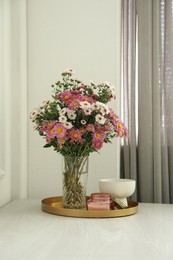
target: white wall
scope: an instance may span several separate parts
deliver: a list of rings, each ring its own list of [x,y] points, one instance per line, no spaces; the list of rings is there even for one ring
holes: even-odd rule
[[[18,197],[25,198],[27,194],[27,125],[27,99],[26,64],[26,0],[0,0],[0,103],[0,158],[0,206],[1,206]],[[5,173],[3,179],[1,179],[1,172]]]
[[[117,101],[111,104],[117,113],[119,113],[120,69],[120,0],[62,0],[28,0],[28,5],[27,9],[28,13],[28,112],[32,111],[32,109],[44,100],[50,97],[51,93],[50,85],[55,82],[60,78],[60,72],[69,67],[73,68],[76,72],[77,77],[87,82],[91,79],[96,82],[109,81],[115,85],[117,90]],[[43,149],[44,141],[33,129],[32,122],[28,119],[28,196],[42,198],[61,194],[61,182],[62,160],[61,156],[55,153],[51,148],[47,149]],[[115,177],[119,175],[119,141],[115,140],[112,145],[108,144],[101,150],[100,155],[94,154],[90,156],[88,187],[88,194],[98,190],[98,180],[101,178]]]
[[[10,32],[11,28],[10,5],[10,1],[0,0],[0,206],[7,203],[11,200],[11,168],[10,161],[11,154],[10,150],[11,146],[9,135],[10,135],[10,95],[11,97],[10,90],[11,81],[9,75],[11,75],[10,60],[11,55],[10,41],[11,37]]]

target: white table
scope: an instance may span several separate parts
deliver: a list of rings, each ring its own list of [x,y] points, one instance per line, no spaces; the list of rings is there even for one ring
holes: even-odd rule
[[[94,260],[173,260],[173,205],[149,204],[140,203],[138,213],[132,216],[120,218],[104,219],[87,219],[63,217],[49,214],[41,211],[41,204],[40,200],[16,200],[0,209],[0,260]]]

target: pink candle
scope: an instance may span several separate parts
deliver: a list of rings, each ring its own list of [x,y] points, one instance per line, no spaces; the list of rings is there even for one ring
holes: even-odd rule
[[[110,210],[110,202],[94,202],[90,200],[87,201],[87,206],[88,210]]]
[[[110,202],[110,200],[111,198],[109,193],[92,193],[91,196],[91,200],[94,202],[102,202],[100,201],[106,202]]]

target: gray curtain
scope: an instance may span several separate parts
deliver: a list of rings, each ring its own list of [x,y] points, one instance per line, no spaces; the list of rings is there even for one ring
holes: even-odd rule
[[[129,135],[121,144],[121,177],[135,179],[137,183],[136,193],[133,195],[133,199],[143,202],[173,203],[173,0],[122,0],[122,83],[121,90],[122,118],[128,127]]]

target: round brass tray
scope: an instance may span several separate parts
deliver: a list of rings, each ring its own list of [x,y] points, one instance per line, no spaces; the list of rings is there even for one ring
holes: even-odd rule
[[[63,208],[61,204],[62,198],[63,197],[51,197],[42,200],[42,210],[45,212],[57,215],[72,217],[87,218],[111,218],[127,216],[137,213],[138,209],[138,203],[134,201],[128,201],[128,208],[123,209],[109,210],[87,210],[73,209],[69,209]]]

